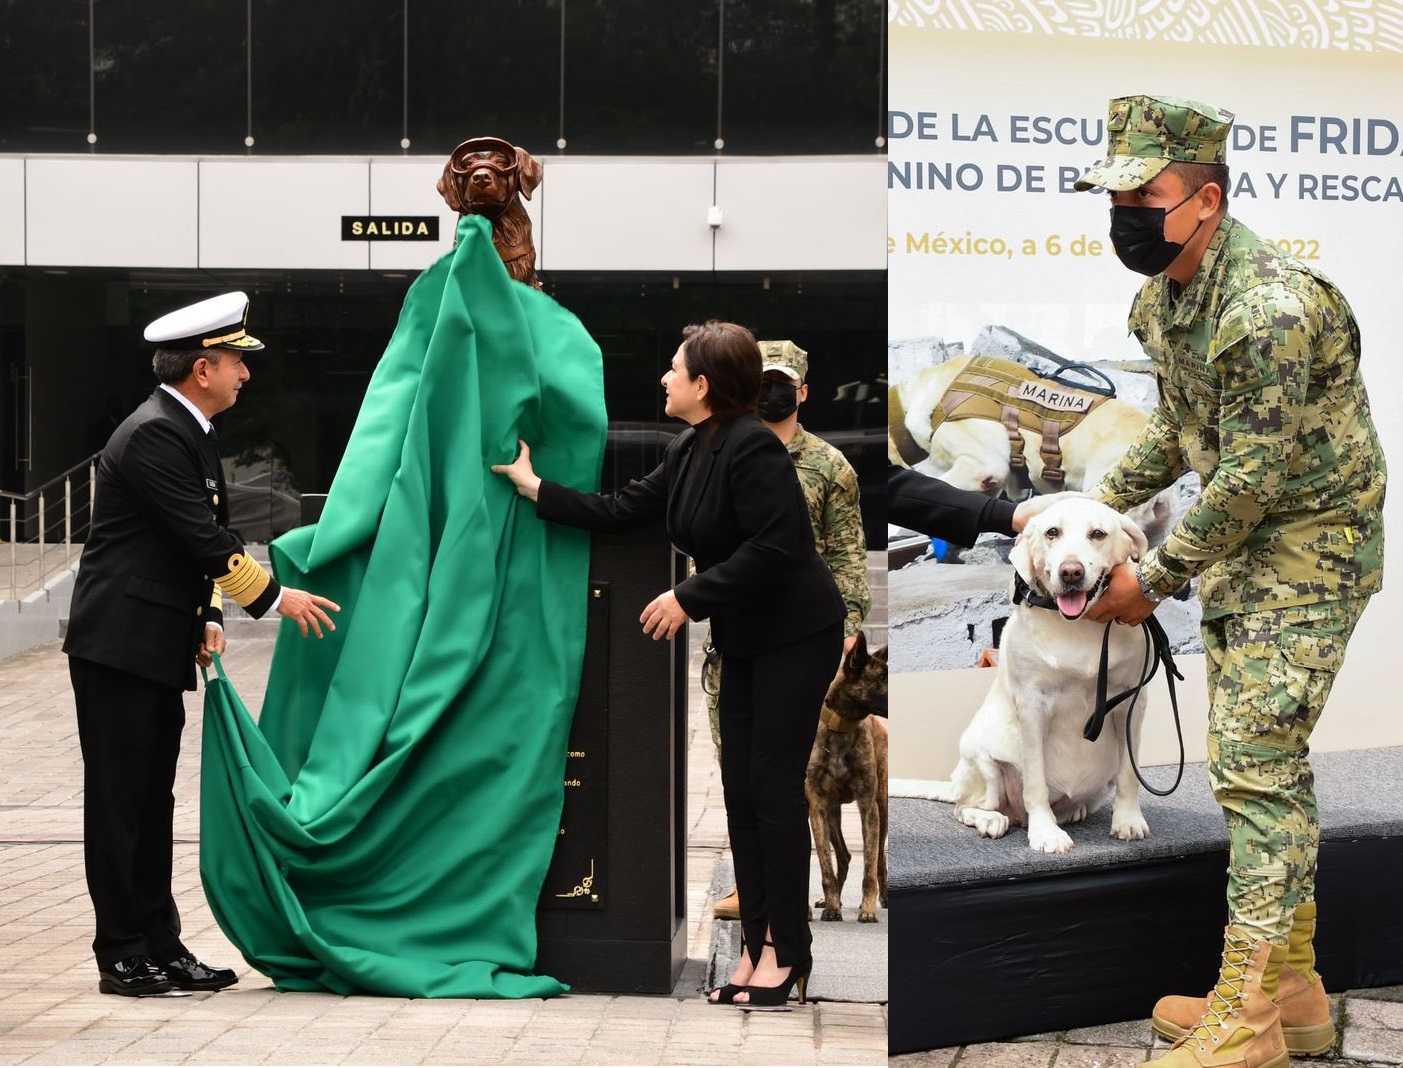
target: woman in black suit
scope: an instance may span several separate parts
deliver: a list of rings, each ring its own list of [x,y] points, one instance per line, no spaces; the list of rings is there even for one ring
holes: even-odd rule
[[[782,1008],[796,983],[802,1003],[812,963],[807,908],[810,843],[803,782],[822,701],[841,652],[845,608],[831,574],[818,552],[794,466],[782,442],[754,415],[761,383],[761,355],[753,335],[742,326],[715,321],[688,327],[663,381],[667,414],[691,424],[667,446],[662,466],[613,494],[582,493],[537,477],[525,442],[515,463],[492,468],[510,477],[521,494],[535,501],[540,518],[601,531],[625,531],[665,518],[673,543],[693,558],[697,573],[655,598],[639,617],[645,634],[671,639],[688,620],[711,619],[714,645],[724,655],[720,713],[723,785],[746,949],[730,982],[712,993],[711,1001],[751,1008]]]

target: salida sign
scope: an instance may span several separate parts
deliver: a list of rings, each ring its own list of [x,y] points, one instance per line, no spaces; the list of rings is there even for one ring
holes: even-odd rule
[[[343,241],[354,240],[373,241],[380,240],[403,241],[437,241],[439,237],[439,218],[435,216],[341,216],[341,237]]]

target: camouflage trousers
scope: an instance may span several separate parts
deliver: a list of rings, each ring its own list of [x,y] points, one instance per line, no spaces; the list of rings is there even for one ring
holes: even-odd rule
[[[711,642],[711,633],[709,628],[703,644],[704,658],[701,674],[701,682],[716,758],[719,765],[721,753],[721,743],[719,713],[719,705],[721,670],[722,663],[720,654],[713,649]]]
[[[1228,900],[1230,922],[1273,944],[1285,945],[1297,904],[1313,899],[1320,832],[1308,743],[1344,659],[1347,642],[1367,602],[1367,597],[1220,617],[1202,623],[1209,691],[1208,768],[1214,795],[1224,810],[1229,839]]]

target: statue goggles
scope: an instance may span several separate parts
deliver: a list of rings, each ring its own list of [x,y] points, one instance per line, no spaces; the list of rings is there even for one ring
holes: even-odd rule
[[[517,153],[516,147],[501,139],[493,137],[477,137],[463,142],[454,149],[450,157],[449,167],[453,173],[466,175],[481,167],[486,167],[505,177],[515,176],[518,170]],[[509,162],[503,163],[502,158]]]

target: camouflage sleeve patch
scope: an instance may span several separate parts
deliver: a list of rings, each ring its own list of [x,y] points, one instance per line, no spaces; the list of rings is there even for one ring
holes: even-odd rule
[[[1241,304],[1226,310],[1211,341],[1208,356],[1220,376],[1222,393],[1231,396],[1259,390],[1276,382],[1282,369],[1279,365],[1281,349],[1291,335],[1302,336],[1307,312],[1295,295],[1281,294],[1257,294],[1251,303]],[[1310,348],[1308,340],[1303,353],[1308,363]]]

